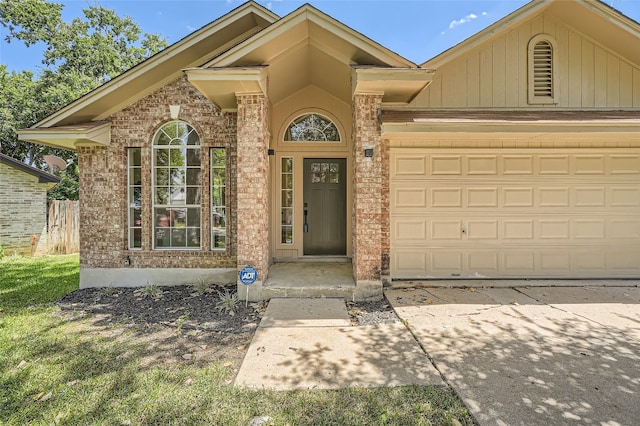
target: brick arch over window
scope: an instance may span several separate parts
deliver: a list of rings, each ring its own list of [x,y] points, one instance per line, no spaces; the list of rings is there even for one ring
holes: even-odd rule
[[[530,104],[557,104],[556,90],[557,72],[557,62],[556,58],[557,54],[556,42],[552,37],[546,34],[538,34],[529,41],[528,48],[528,100]]]

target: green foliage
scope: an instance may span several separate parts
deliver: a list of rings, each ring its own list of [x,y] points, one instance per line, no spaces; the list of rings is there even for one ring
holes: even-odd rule
[[[216,308],[220,311],[224,311],[231,314],[235,313],[235,309],[239,301],[237,294],[231,292],[227,289],[224,293],[217,291],[219,300],[216,304]]]
[[[29,71],[9,72],[6,66],[0,64],[0,137],[2,153],[39,168],[44,166],[43,156],[49,154],[56,155],[77,164],[75,153],[17,140],[17,130],[29,127],[105,82],[113,78],[166,47],[166,40],[157,34],[145,34],[141,38],[141,28],[129,17],[119,17],[113,10],[102,7],[97,3],[83,10],[84,16],[65,23],[62,17],[63,4],[45,0],[0,0],[0,25],[7,29],[6,42],[23,42],[27,46],[42,44],[46,48],[41,61],[42,67],[37,75]],[[68,180],[77,180],[77,172],[61,176],[64,182],[55,198],[68,193],[72,199],[77,199],[77,194]]]
[[[55,173],[62,180],[53,189],[48,192],[48,200],[78,200],[79,196],[78,171],[77,165],[71,163],[66,170]]]

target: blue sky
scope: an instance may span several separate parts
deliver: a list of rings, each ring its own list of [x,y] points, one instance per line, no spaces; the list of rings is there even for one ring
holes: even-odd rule
[[[338,20],[415,63],[421,63],[451,47],[517,9],[529,0],[358,0],[270,0],[258,2],[282,17],[307,2]],[[171,44],[242,4],[245,0],[102,0],[98,2],[105,7],[113,9],[121,16],[131,16],[144,32],[161,34]],[[0,63],[5,64],[11,70],[19,71],[23,69],[37,70],[40,65],[42,49],[38,46],[27,48],[16,42],[8,44],[4,41],[6,30],[1,28]],[[607,0],[606,2],[631,18],[640,21],[640,0]],[[57,0],[65,5],[63,13],[66,21],[82,14],[81,10],[91,4],[96,4],[96,0]]]

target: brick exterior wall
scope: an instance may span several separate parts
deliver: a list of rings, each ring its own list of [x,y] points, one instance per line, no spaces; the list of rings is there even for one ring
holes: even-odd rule
[[[382,258],[382,231],[383,217],[382,213],[383,201],[383,158],[384,154],[381,143],[381,131],[377,113],[381,105],[382,95],[369,95],[355,94],[353,101],[353,155],[354,161],[353,180],[354,193],[353,208],[353,261],[354,277],[356,281],[377,281],[381,280]],[[374,153],[373,157],[365,157],[364,152],[365,148],[373,148]]]
[[[238,218],[238,228],[243,231],[238,237],[238,268],[242,269],[246,265],[252,265],[258,272],[258,280],[263,283],[266,279],[270,262],[269,245],[269,170],[268,151],[270,135],[268,125],[270,120],[268,99],[263,95],[240,95],[236,97],[238,102],[237,135],[237,158],[239,174],[237,186]]]
[[[236,268],[236,253],[237,209],[235,177],[236,173],[236,113],[224,114],[187,81],[186,77],[181,77],[112,116],[111,143],[110,147],[78,146],[78,154],[80,170],[80,248],[81,266],[85,268],[124,268],[124,256],[129,256],[132,268]],[[193,126],[200,136],[202,162],[201,239],[201,250],[152,250],[152,140],[155,132],[163,125],[171,120],[169,105],[180,105],[179,119]],[[213,147],[225,147],[227,151],[227,249],[223,251],[211,251],[210,196],[210,173],[209,150]],[[128,185],[127,148],[142,147],[142,250],[128,250]]]
[[[33,234],[40,237],[46,223],[46,214],[47,204],[46,193],[51,184],[39,183],[38,177],[0,162],[0,245],[5,249],[5,255],[11,255],[15,253],[21,255],[30,255],[32,248],[30,238]]]

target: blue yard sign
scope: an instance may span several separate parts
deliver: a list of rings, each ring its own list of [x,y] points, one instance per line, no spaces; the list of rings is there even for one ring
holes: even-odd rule
[[[250,266],[246,266],[240,271],[239,276],[239,278],[241,282],[245,285],[250,285],[254,283],[257,279],[258,275],[257,271],[254,267]]]

